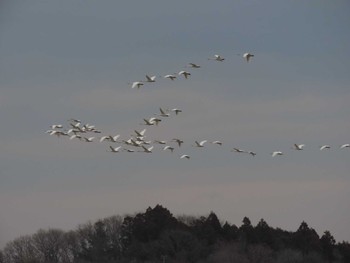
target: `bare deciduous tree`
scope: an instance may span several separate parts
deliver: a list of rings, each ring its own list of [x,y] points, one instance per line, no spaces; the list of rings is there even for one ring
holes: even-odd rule
[[[35,246],[34,245],[33,239],[31,236],[27,235],[26,236],[22,236],[6,244],[6,245],[3,252],[4,256],[4,262],[9,263],[33,263],[40,262],[38,258],[38,254]]]

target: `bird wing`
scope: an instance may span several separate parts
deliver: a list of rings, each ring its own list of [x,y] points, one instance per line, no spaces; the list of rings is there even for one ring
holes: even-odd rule
[[[145,151],[149,151],[148,150],[145,146],[141,145],[141,146]]]
[[[132,84],[132,88],[136,88],[134,87],[140,88],[140,86],[144,85],[144,84],[138,81],[139,82],[135,82]]]
[[[120,136],[118,133],[117,135],[116,135],[113,137],[112,137],[115,142]]]
[[[146,131],[146,129],[144,129],[140,132],[141,136],[145,136],[144,135]]]
[[[133,131],[135,132],[137,136],[141,137],[143,135],[141,133],[136,130]]]
[[[161,108],[159,108],[161,113],[161,114],[165,114],[164,110]]]

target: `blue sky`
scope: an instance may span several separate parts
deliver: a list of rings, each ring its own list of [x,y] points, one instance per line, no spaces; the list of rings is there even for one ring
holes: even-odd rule
[[[338,241],[349,240],[350,232],[347,227],[350,217],[348,202],[350,195],[349,162],[350,152],[346,149],[340,150],[339,145],[350,142],[349,71],[348,49],[350,45],[349,24],[350,4],[346,1],[176,1],[34,1],[2,1],[0,15],[0,117],[1,123],[0,150],[0,246],[19,235],[35,233],[39,228],[54,227],[73,230],[78,224],[115,214],[135,213],[160,203],[177,215],[182,213],[200,215],[215,211],[221,219],[240,225],[245,215],[255,224],[262,217],[272,226],[293,230],[304,220],[321,234],[328,229]],[[159,108],[182,108],[182,114],[164,119],[160,126],[147,128],[147,139],[169,140],[175,136],[185,140],[184,146],[173,153],[163,152],[157,144],[153,154],[112,154],[106,151],[108,143],[86,143],[50,136],[44,132],[53,124],[60,123],[67,127],[69,118],[77,118],[94,125],[106,134],[119,134],[126,139],[135,129],[142,130],[141,120],[157,114]],[[145,74],[163,76],[186,69],[193,74],[187,81],[180,78],[173,82],[158,77],[155,83],[145,85],[139,90],[131,89],[128,83],[144,79]],[[195,140],[222,140],[223,146],[207,144],[203,150],[191,146]],[[229,152],[233,147],[256,151],[256,158]],[[238,55],[249,51],[256,55],[248,64]],[[305,143],[305,150],[298,152],[289,148],[295,143]],[[221,63],[207,60],[218,53],[227,59]],[[270,153],[277,149],[286,153],[280,158],[271,158]],[[201,64],[201,69],[184,68],[190,62]],[[330,143],[331,150],[319,152],[318,146]],[[178,154],[189,153],[192,160],[180,160]]]

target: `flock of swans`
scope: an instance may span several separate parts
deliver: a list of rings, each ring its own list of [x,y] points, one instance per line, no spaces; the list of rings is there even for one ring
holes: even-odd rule
[[[148,140],[146,134],[147,128],[141,130],[135,129],[133,133],[122,139],[120,134],[105,134],[99,129],[89,123],[83,124],[81,120],[77,119],[70,119],[66,128],[61,124],[54,124],[45,132],[50,135],[88,143],[96,142],[101,143],[108,143],[107,151],[113,153],[127,152],[132,153],[136,152],[151,153],[156,150],[166,151],[171,153],[181,151],[181,146],[185,143],[183,139],[175,138],[171,138],[168,140]],[[159,107],[159,112],[154,114],[155,117],[145,118],[140,125],[151,126],[157,126],[166,119],[170,117],[182,114],[182,110],[177,108],[167,109]],[[211,141],[207,140],[195,140],[190,146],[200,148],[209,148],[208,144],[220,146],[224,145],[222,141],[218,140]],[[139,89],[147,83],[155,83],[157,76],[153,76],[145,75],[146,79],[141,81],[135,81],[130,84],[132,89]],[[184,69],[175,74],[168,74],[160,77],[174,81],[180,76],[187,80],[192,74]],[[242,149],[234,147],[230,151],[235,153],[248,155],[253,157],[257,155],[256,151]],[[207,59],[213,61],[222,62],[226,59],[220,55],[215,55]],[[295,143],[291,148],[296,151],[301,151],[305,149],[305,144],[299,144]],[[255,55],[247,52],[242,55],[246,62],[249,62]],[[195,63],[187,63],[187,68],[198,69],[202,67]],[[273,157],[284,155],[284,152],[277,150],[269,154]],[[178,154],[180,159],[191,159],[190,155],[182,153]],[[319,147],[320,151],[328,150],[332,147],[327,144]],[[350,148],[350,144],[346,143],[337,147],[340,149]]]

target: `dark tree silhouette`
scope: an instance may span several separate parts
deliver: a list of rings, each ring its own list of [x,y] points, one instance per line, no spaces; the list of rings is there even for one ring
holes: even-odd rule
[[[137,240],[141,242],[147,242],[156,239],[163,230],[167,229],[176,228],[178,224],[178,222],[168,210],[159,205],[153,208],[153,209],[149,207],[145,213],[139,213],[133,218],[129,217],[125,218],[122,227],[123,231],[123,235],[127,235],[125,236],[131,235]]]
[[[218,218],[214,212],[211,212],[208,216],[207,218],[203,217],[202,216],[199,220],[195,221],[195,226],[194,224],[193,228],[196,234],[199,238],[204,240],[206,241],[208,245],[212,245],[216,243],[216,241],[222,238],[222,234],[223,234],[222,228]]]
[[[83,226],[78,230],[80,235],[80,242],[81,250],[79,254],[79,258],[89,262],[107,262],[116,258],[113,252],[114,250],[113,245],[109,236],[108,235],[107,228],[106,224],[104,220],[99,220],[93,224],[89,223]]]
[[[302,222],[297,231],[292,232],[270,227],[266,221],[262,218],[254,228],[248,217],[244,217],[242,224],[239,228],[226,222],[222,225],[216,214],[212,212],[207,216],[196,217],[183,215],[177,219],[164,207],[158,205],[153,208],[149,207],[144,213],[139,213],[132,216],[114,216],[81,225],[76,229],[67,232],[57,229],[39,230],[35,234],[20,237],[8,243],[0,253],[0,263],[105,263],[150,262],[159,263],[163,262],[174,263],[228,263],[232,262],[251,263],[327,263],[350,263],[350,246],[348,242],[337,243],[329,231],[325,231],[321,238],[306,222]]]
[[[161,205],[156,205],[153,209],[149,207],[145,213],[139,213],[134,217],[126,217],[123,222],[122,227],[122,231],[123,247],[125,255],[132,255],[140,259],[145,260],[149,259],[151,247],[146,248],[145,243],[151,242],[158,239],[163,231],[171,229],[175,229],[179,227],[179,223],[173,215],[167,209],[162,207]],[[155,243],[152,243],[152,251],[154,251]]]
[[[322,248],[323,253],[328,262],[333,262],[334,258],[333,252],[336,242],[334,238],[329,231],[325,231],[323,235],[320,240]]]
[[[315,230],[311,228],[309,228],[307,223],[303,221],[296,232],[295,231],[293,239],[294,243],[294,246],[300,250],[303,254],[304,256],[308,254],[309,252],[314,251],[320,251],[321,247],[320,240],[319,242],[319,237]]]
[[[33,263],[40,262],[41,259],[39,258],[38,254],[34,245],[33,239],[31,236],[27,235],[26,236],[22,236],[6,244],[6,245],[3,252],[4,254],[4,261],[7,263],[7,262],[12,263]]]
[[[226,241],[232,241],[237,240],[238,236],[238,228],[235,224],[231,225],[226,221],[222,228],[223,236]]]
[[[46,230],[40,229],[37,233],[33,235],[33,242],[37,252],[42,259],[46,262],[50,262],[55,263],[61,262],[64,256],[63,246],[64,240],[64,232],[59,229],[50,229]]]
[[[248,217],[244,217],[242,223],[244,223],[240,226],[239,231],[239,240],[245,250],[247,249],[248,245],[256,242],[255,232],[250,220]]]
[[[254,229],[255,233],[256,242],[259,243],[265,244],[271,247],[274,241],[273,238],[273,229],[268,225],[264,219],[261,219]]]
[[[350,243],[344,241],[337,245],[337,246],[341,255],[343,262],[347,262],[346,263],[350,262]]]

